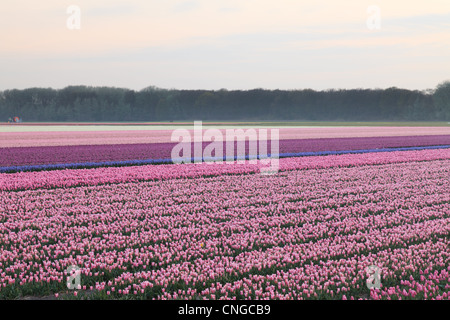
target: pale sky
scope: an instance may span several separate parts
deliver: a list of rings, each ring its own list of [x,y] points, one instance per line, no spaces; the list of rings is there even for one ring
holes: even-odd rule
[[[261,88],[272,89],[385,88],[394,86],[411,89],[433,88],[439,83],[450,78],[450,0],[341,0],[190,0],[186,1],[176,0],[16,0],[4,1],[0,6],[0,90],[16,88],[41,87],[61,88],[70,85],[113,86],[138,90],[151,85],[164,88],[191,89],[244,89]],[[80,29],[69,30],[67,20],[72,16],[66,10],[71,4],[80,7]],[[374,13],[367,10],[372,4],[380,8],[380,29],[369,30],[366,22]]]

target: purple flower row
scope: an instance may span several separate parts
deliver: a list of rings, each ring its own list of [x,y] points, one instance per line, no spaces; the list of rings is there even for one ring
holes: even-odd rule
[[[0,148],[0,167],[24,166],[52,164],[123,161],[157,159],[170,159],[172,150],[177,143],[153,143],[149,144],[133,144],[99,145],[59,146]],[[353,150],[431,146],[450,145],[450,135],[436,135],[434,136],[381,137],[312,139],[280,140],[279,145],[279,152],[283,154],[309,152]],[[246,154],[256,155],[258,150],[250,150],[248,140],[246,146]],[[268,141],[267,152],[271,150],[270,141]],[[210,143],[204,142],[203,149]],[[227,148],[224,142],[224,155]]]

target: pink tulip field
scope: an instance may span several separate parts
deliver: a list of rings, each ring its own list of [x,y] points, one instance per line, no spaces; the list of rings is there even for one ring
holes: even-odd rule
[[[0,148],[13,147],[59,146],[82,145],[136,144],[149,143],[166,143],[171,142],[172,130],[132,130],[124,131],[120,130],[114,131],[44,131],[18,132],[2,132],[0,135]],[[303,139],[338,138],[373,137],[387,136],[394,137],[419,136],[450,135],[450,127],[326,127],[322,128],[310,127],[305,128],[280,128],[280,140]],[[189,129],[192,125],[192,122],[185,127]],[[224,132],[224,128],[220,131]]]
[[[415,147],[425,146],[430,149],[401,151],[394,148],[388,152],[297,156],[280,158],[278,173],[270,175],[260,175],[261,163],[217,163],[137,165],[0,173],[0,300],[30,297],[49,297],[53,299],[315,299],[365,300],[426,299],[448,300],[450,296],[450,146],[450,135],[445,130],[420,128],[414,143]],[[367,137],[374,141],[376,135],[397,137],[395,147],[401,147],[401,128],[365,132],[357,134],[355,130],[328,133],[328,138],[346,138]],[[36,136],[37,146],[67,146],[96,140],[93,136],[79,132],[66,144],[51,137],[46,145],[43,132]],[[305,151],[308,139],[322,139],[318,130],[307,130],[308,136],[300,136],[293,131],[285,131],[285,139],[300,139],[289,152]],[[135,135],[131,144],[144,143],[144,135],[139,131],[125,134],[118,140],[101,133],[99,143],[88,144],[93,151],[96,145],[113,145],[105,140],[121,145],[130,136]],[[20,133],[3,136],[1,147],[14,157],[11,147],[16,138],[19,149],[33,146],[31,133],[20,146]],[[76,290],[67,289],[67,268],[71,265],[79,266],[81,283]],[[367,288],[368,266],[378,266],[380,273],[380,288]],[[18,159],[2,157],[2,166],[27,163],[31,148]],[[151,143],[157,149],[159,144],[167,149],[167,133],[158,132]],[[64,148],[60,159],[69,159],[71,148]],[[131,158],[133,148],[127,148],[127,161]],[[347,141],[340,150],[352,149]],[[319,151],[327,151],[329,140]],[[432,139],[422,136],[437,135]]]

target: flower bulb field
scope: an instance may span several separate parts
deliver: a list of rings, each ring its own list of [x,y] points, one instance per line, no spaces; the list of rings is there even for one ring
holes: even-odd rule
[[[296,300],[301,299],[377,300],[382,299],[428,299],[447,300],[450,296],[450,127],[368,127],[280,128],[279,167],[275,174],[260,175],[261,162],[235,161],[230,164],[208,162],[173,164],[167,162],[175,143],[170,141],[170,130],[56,131],[40,126],[32,132],[16,126],[10,133],[3,127],[0,136],[0,299],[44,298],[49,299],[264,299]],[[67,284],[69,266],[79,267],[80,286],[71,291]],[[371,288],[368,281],[371,266],[378,269],[379,285]],[[246,155],[253,150],[246,144]]]

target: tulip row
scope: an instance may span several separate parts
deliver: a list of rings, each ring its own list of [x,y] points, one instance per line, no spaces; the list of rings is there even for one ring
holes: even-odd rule
[[[0,172],[39,170],[44,170],[53,166],[43,166],[48,164],[57,165],[52,167],[60,168],[69,167],[77,163],[81,167],[87,167],[92,166],[96,163],[101,163],[105,166],[109,164],[128,164],[132,161],[151,160],[170,159],[175,143],[151,143],[149,144],[122,144],[100,145],[56,146],[9,148],[0,148]],[[280,140],[279,145],[279,154],[295,154],[304,155],[309,153],[351,150],[372,150],[393,148],[450,145],[450,135],[431,135],[427,136],[385,137],[347,138],[311,139]],[[257,150],[251,149],[247,140],[245,154],[257,155]],[[202,147],[203,151],[209,143],[204,142]],[[270,140],[266,148],[270,150]],[[225,142],[222,150],[226,150]],[[235,150],[238,142],[235,142]],[[195,149],[192,144],[191,150]]]
[[[46,131],[44,127],[34,132],[3,132],[0,137],[0,148],[15,147],[57,146],[84,145],[129,144],[168,143],[172,142],[171,138],[173,130],[137,130],[105,131],[101,130],[97,131],[62,131],[56,132]],[[279,128],[280,140],[295,139],[317,139],[340,138],[371,137],[396,137],[434,135],[450,135],[450,127],[308,127],[286,128]],[[192,133],[192,123],[185,126]],[[224,129],[219,129],[224,133]]]
[[[258,173],[267,168],[268,164],[258,161],[255,165],[246,160],[244,163],[213,163],[209,162],[205,163],[169,165],[153,165],[122,167],[112,167],[89,169],[69,169],[53,171],[25,172],[6,174],[0,174],[0,191],[5,191],[60,188],[65,187],[90,186],[131,182],[163,180],[181,178],[198,179],[196,178],[225,175],[237,175]],[[374,165],[419,161],[443,160],[450,158],[450,149],[437,149],[433,150],[409,151],[401,151],[353,154],[331,155],[318,157],[312,156],[279,159],[277,171],[305,170],[312,169]]]
[[[61,298],[75,297],[74,293],[66,294],[65,269],[72,264],[81,267],[81,288],[75,298],[194,299],[296,299],[321,298],[344,299],[420,299],[425,298],[448,299],[449,275],[450,194],[448,190],[450,171],[450,150],[422,151],[280,159],[280,173],[272,176],[254,174],[257,166],[208,164],[137,167],[3,174],[2,178],[12,177],[7,184],[3,180],[0,203],[0,298],[12,298],[27,295],[58,294]],[[366,268],[370,265],[378,265],[382,273],[380,290],[369,290],[366,286]],[[86,184],[79,184],[97,171],[102,171]],[[72,176],[81,172],[85,175]]]

